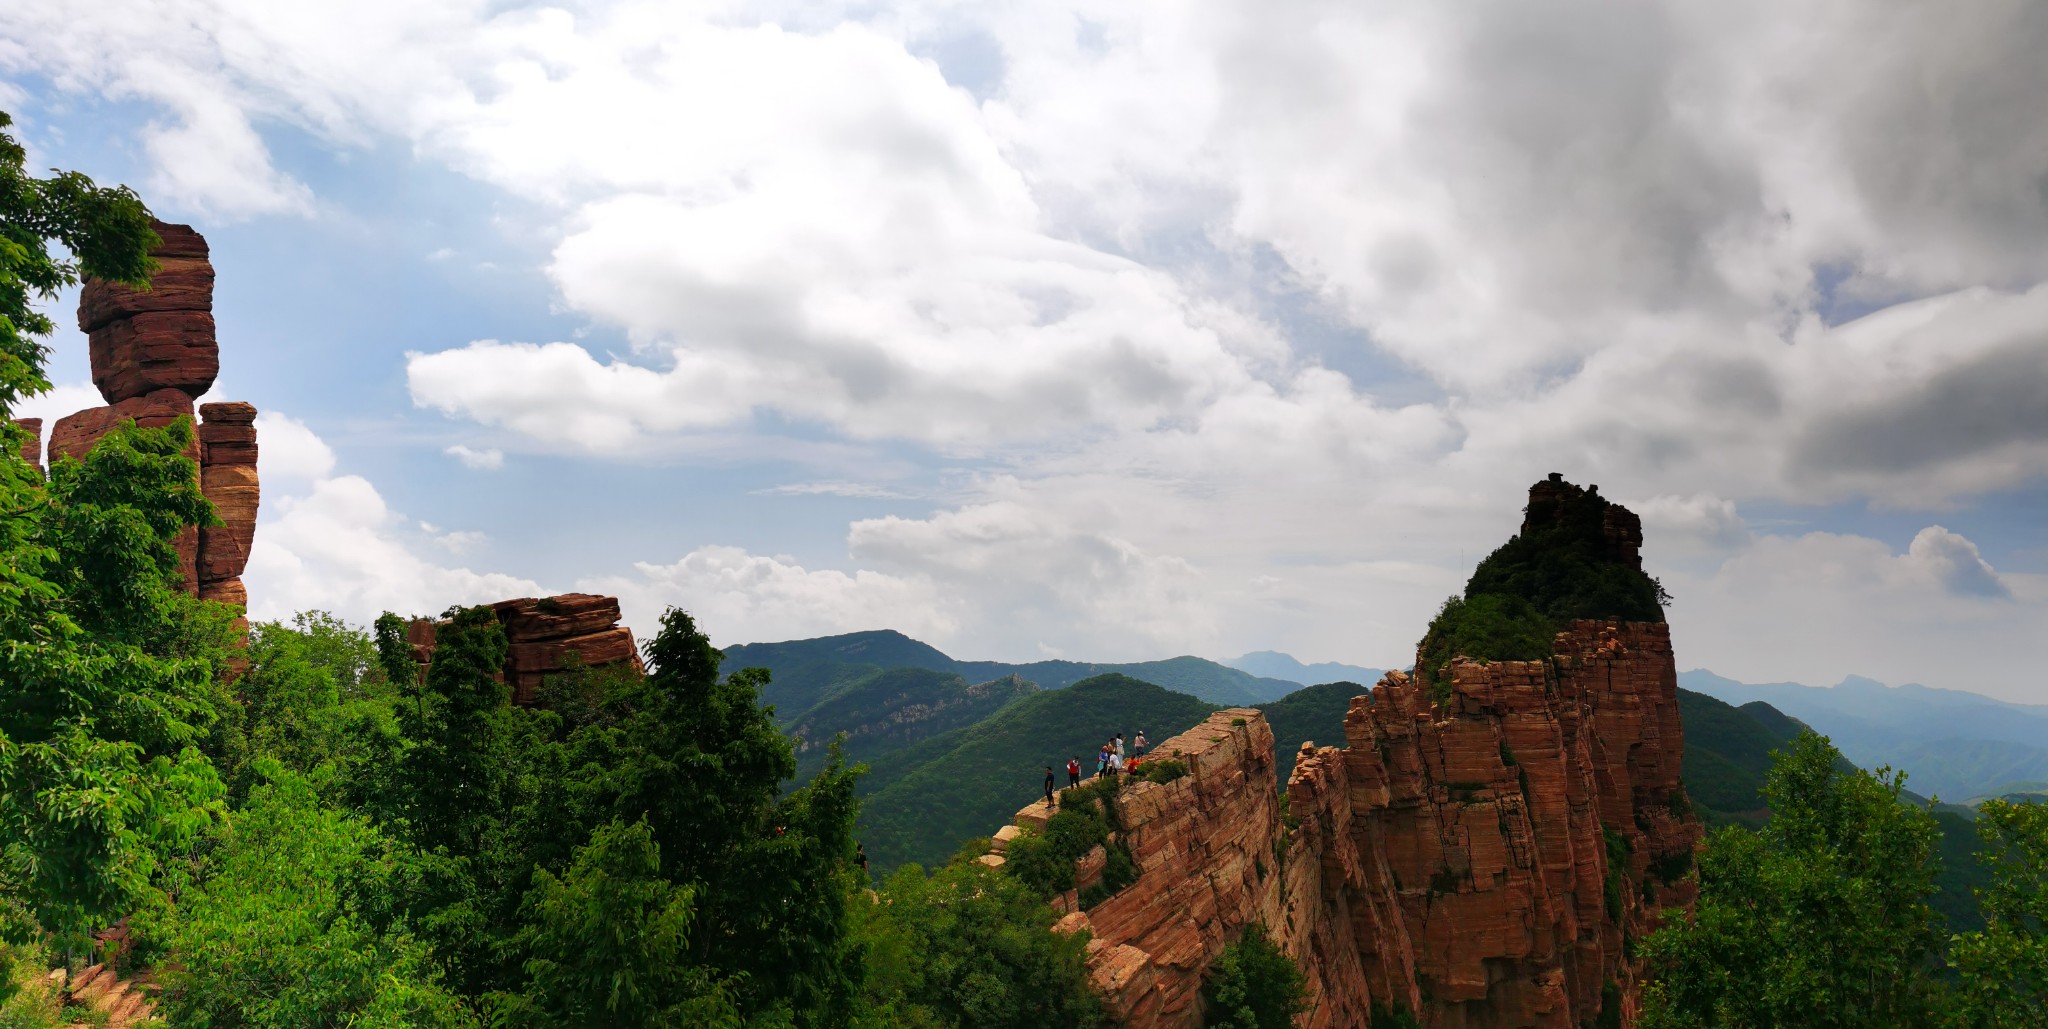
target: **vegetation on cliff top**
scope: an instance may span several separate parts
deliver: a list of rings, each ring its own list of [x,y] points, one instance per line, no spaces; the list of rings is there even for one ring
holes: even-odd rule
[[[1534,492],[1521,531],[1479,563],[1461,595],[1449,598],[1431,622],[1419,646],[1416,673],[1441,701],[1449,699],[1448,662],[1459,655],[1476,660],[1541,660],[1550,656],[1553,637],[1564,623],[1584,617],[1658,622],[1669,599],[1660,584],[1626,557],[1616,539],[1618,525],[1635,526],[1633,515],[1590,490],[1554,479],[1537,485],[1545,501],[1539,509]]]

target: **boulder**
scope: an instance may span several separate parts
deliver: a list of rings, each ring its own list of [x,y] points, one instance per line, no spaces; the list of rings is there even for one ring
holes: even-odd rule
[[[219,370],[219,352],[215,341],[213,316],[208,311],[172,310],[146,312],[109,322],[90,333],[89,342],[94,383],[111,403],[165,388],[176,388],[195,398],[209,390]]]

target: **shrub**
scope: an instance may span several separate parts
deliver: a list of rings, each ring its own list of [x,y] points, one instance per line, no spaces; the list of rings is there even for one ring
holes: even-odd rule
[[[1263,926],[1251,924],[1240,940],[1226,947],[1211,970],[1204,988],[1206,1007],[1206,1025],[1215,1029],[1290,1029],[1296,1016],[1308,1010],[1309,1000],[1306,977],[1292,959],[1269,939]]]
[[[1043,834],[1032,828],[1026,828],[1007,845],[1004,870],[1033,889],[1040,897],[1049,898],[1074,888],[1074,860],[1061,855]]]
[[[1169,759],[1167,760],[1148,763],[1143,766],[1142,775],[1147,781],[1163,784],[1185,776],[1189,771],[1187,765],[1181,761]]]
[[[1137,878],[1137,871],[1126,849],[1111,840],[1117,822],[1114,805],[1115,785],[1103,780],[1067,791],[1063,808],[1049,819],[1043,830],[1026,829],[1008,845],[1004,868],[1047,900],[1076,888],[1076,863],[1100,844],[1106,850],[1106,863],[1100,880],[1084,891],[1079,899],[1083,911],[1122,890]]]
[[[1234,727],[1241,727],[1248,724],[1247,720],[1241,717],[1233,718],[1230,724]]]
[[[1629,864],[1630,846],[1627,839],[1613,829],[1602,828],[1608,862],[1608,870],[1604,888],[1604,903],[1606,914],[1610,919],[1618,922],[1622,915]]]
[[[1431,875],[1430,889],[1431,895],[1443,895],[1455,893],[1463,877],[1448,866],[1443,866]]]
[[[1397,1002],[1384,1006],[1374,1003],[1369,1016],[1369,1026],[1373,1029],[1421,1029],[1421,1025],[1404,1003]]]

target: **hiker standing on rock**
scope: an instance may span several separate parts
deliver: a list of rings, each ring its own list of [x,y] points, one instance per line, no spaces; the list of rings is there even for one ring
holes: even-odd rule
[[[1134,758],[1141,757],[1145,754],[1148,744],[1144,731],[1141,729],[1137,734],[1134,741]]]
[[[1122,772],[1123,760],[1119,753],[1113,752],[1109,756],[1110,768],[1110,774],[1113,779],[1117,778]]]
[[[1108,772],[1112,750],[1106,744],[1098,750],[1098,767],[1096,775],[1098,779]]]
[[[1113,738],[1114,751],[1118,759],[1122,759],[1125,751],[1124,738],[1122,734],[1118,733]]]
[[[1070,789],[1079,785],[1081,767],[1077,756],[1073,756],[1067,764],[1067,771]]]
[[[1044,786],[1045,802],[1048,807],[1054,806],[1055,784],[1054,772],[1051,766],[1045,766]]]

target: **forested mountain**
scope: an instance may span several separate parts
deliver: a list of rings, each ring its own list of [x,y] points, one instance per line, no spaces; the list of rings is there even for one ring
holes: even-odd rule
[[[1019,697],[1038,692],[1038,687],[1013,675],[973,685],[956,674],[908,667],[879,670],[835,687],[809,709],[786,723],[798,750],[797,780],[806,780],[825,764],[833,739],[843,738],[843,753],[848,762],[863,761],[983,719]]]
[[[1013,675],[1046,689],[1062,689],[1088,677],[1108,673],[1125,674],[1220,705],[1253,705],[1281,697],[1301,687],[1297,682],[1258,676],[1205,659],[1187,656],[1147,662],[1109,663],[1051,660],[1019,664],[958,660],[892,629],[784,642],[744,644],[725,648],[727,674],[751,667],[769,668],[774,678],[767,697],[786,724],[832,690],[883,668],[910,667],[956,674],[970,682],[984,682]]]
[[[1031,693],[982,721],[875,758],[859,787],[863,800],[859,831],[878,872],[905,862],[933,865],[944,861],[968,839],[993,833],[1020,807],[1041,796],[1044,768],[1051,765],[1065,786],[1064,762],[1078,756],[1087,775],[1093,775],[1095,750],[1115,732],[1130,739],[1142,730],[1155,742],[1177,734],[1202,720],[1216,705],[1123,675],[1113,673],[1093,677],[1062,690]]]

